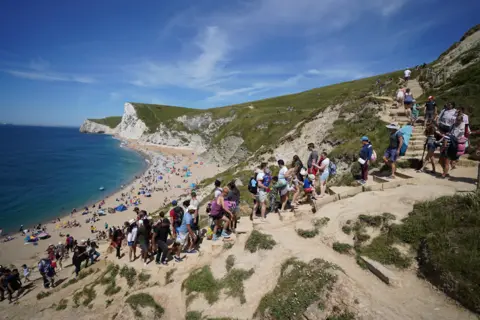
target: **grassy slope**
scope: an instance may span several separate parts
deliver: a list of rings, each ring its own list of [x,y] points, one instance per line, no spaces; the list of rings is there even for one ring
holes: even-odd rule
[[[235,120],[221,128],[213,140],[214,144],[229,135],[240,135],[245,141],[246,147],[253,152],[262,146],[273,146],[287,133],[293,129],[300,121],[311,118],[329,106],[345,102],[357,104],[375,89],[375,81],[379,78],[383,81],[392,77],[396,79],[401,73],[396,72],[387,74],[328,86],[288,95],[218,108],[204,109],[205,110],[147,104],[133,103],[140,118],[145,122],[149,129],[153,131],[162,123],[170,127],[185,130],[182,125],[170,120],[183,115],[193,116],[209,112],[216,118],[227,117],[235,114]],[[274,121],[290,121],[286,124],[275,124]],[[290,106],[295,109],[291,112],[285,110]],[[262,126],[267,127],[263,129],[256,128]],[[253,105],[253,109],[248,107]]]
[[[105,125],[113,129],[120,124],[122,117],[120,116],[110,116],[112,117],[108,117],[100,119],[87,119],[90,121],[100,124]]]

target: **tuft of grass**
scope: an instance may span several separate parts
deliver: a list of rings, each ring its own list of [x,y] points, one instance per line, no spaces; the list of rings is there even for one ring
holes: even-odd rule
[[[110,296],[114,295],[119,292],[121,291],[121,287],[116,285],[116,281],[114,279],[106,288],[104,293],[106,296]]]
[[[361,214],[361,215],[358,216],[358,219],[365,224],[372,227],[379,228],[383,223],[383,217],[378,215],[374,216]]]
[[[246,302],[243,281],[246,280],[252,276],[254,272],[253,268],[247,271],[247,270],[233,268],[230,270],[222,281],[222,284],[225,289],[226,295],[232,297],[240,299],[240,303],[243,304]]]
[[[282,264],[280,276],[277,284],[273,290],[265,295],[261,300],[255,313],[255,317],[263,319],[296,319],[313,303],[325,300],[325,295],[333,286],[337,278],[331,271],[337,269],[336,266],[320,259],[314,259],[307,263],[292,258],[287,260]]]
[[[312,228],[314,229],[306,230],[302,229],[298,229],[296,230],[298,235],[301,237],[306,238],[312,238],[319,234],[319,232],[318,228]]]
[[[335,314],[330,315],[325,319],[327,320],[354,320],[355,318],[355,314],[349,311],[343,310],[345,311],[337,312],[333,313]]]
[[[96,271],[92,268],[86,268],[88,269],[84,269],[80,271],[78,276],[78,280],[81,280],[94,273]]]
[[[369,235],[365,233],[357,233],[356,236],[356,241],[360,243],[367,241],[371,238],[370,235]]]
[[[312,222],[315,228],[319,228],[325,226],[330,220],[331,219],[327,217],[323,217],[319,219],[313,219]]]
[[[138,307],[144,308],[149,307],[153,309],[157,318],[159,318],[164,314],[164,309],[157,303],[155,301],[152,296],[146,293],[138,293],[130,296],[126,299],[126,303],[130,305],[133,310],[136,317],[142,317],[142,314]]]
[[[39,300],[40,300],[47,297],[51,295],[51,291],[44,292],[46,291],[42,291],[38,293],[36,297],[38,301]]]
[[[226,260],[226,269],[228,273],[232,268],[235,262],[235,256],[231,255],[229,255]]]
[[[121,269],[120,272],[120,276],[126,279],[127,283],[129,287],[133,287],[136,281],[136,272],[135,268],[126,266],[125,264]]]
[[[342,230],[345,234],[350,235],[352,230],[353,229],[349,226],[347,225],[343,225],[345,226],[342,226]]]
[[[332,246],[333,250],[334,250],[338,252],[343,254],[347,254],[350,253],[353,248],[351,245],[346,243],[334,242]]]
[[[390,213],[386,212],[385,211],[382,215],[384,222],[396,220],[396,216]]]
[[[166,284],[172,283],[173,281],[172,277],[176,270],[174,267],[173,269],[171,269],[166,272],[165,279]]]
[[[193,292],[203,293],[207,301],[212,304],[218,300],[221,286],[215,279],[213,275],[209,266],[205,266],[202,268],[194,271],[186,278],[182,284],[182,289],[186,289],[186,294],[188,295]]]
[[[369,245],[362,247],[358,250],[361,254],[366,256],[381,263],[389,265],[393,265],[401,269],[408,268],[411,264],[411,259],[403,254],[396,248],[392,246],[395,241],[392,236],[387,233],[384,233],[379,236],[373,239]]]
[[[86,286],[83,290],[83,295],[85,299],[84,298],[83,305],[85,306],[89,306],[92,301],[96,298],[96,293],[93,286],[90,287],[90,288]]]
[[[231,249],[234,245],[234,244],[230,242],[226,242],[223,244],[223,248],[226,250],[227,250]]]
[[[257,230],[253,230],[246,242],[245,246],[245,250],[247,250],[253,253],[261,249],[266,250],[270,250],[276,245],[276,241],[274,240],[273,239],[271,235],[264,234],[260,232]]]
[[[60,311],[66,309],[68,305],[68,300],[66,299],[61,299],[58,304],[55,309],[56,311]]]
[[[185,320],[202,320],[202,313],[198,311],[188,311],[186,314]]]
[[[144,283],[148,281],[151,277],[151,275],[147,273],[143,273],[145,272],[143,270],[138,276],[138,280],[142,283]]]
[[[67,288],[69,286],[78,282],[78,280],[74,278],[73,278],[69,280],[63,284],[62,285],[61,289],[62,288]]]

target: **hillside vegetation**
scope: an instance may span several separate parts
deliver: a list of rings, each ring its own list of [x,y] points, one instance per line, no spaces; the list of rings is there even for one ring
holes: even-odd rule
[[[105,125],[113,129],[119,125],[122,119],[122,117],[120,116],[110,116],[112,117],[108,117],[99,119],[87,119],[90,121],[103,125]]]
[[[182,123],[172,120],[183,115],[193,116],[210,113],[213,119],[235,116],[234,120],[227,125],[221,127],[214,137],[211,143],[217,143],[227,136],[234,135],[242,137],[249,151],[254,152],[262,146],[275,146],[281,138],[303,121],[307,121],[323,111],[329,106],[345,104],[345,112],[356,112],[361,111],[364,104],[370,102],[366,97],[377,91],[376,80],[386,83],[383,94],[392,94],[396,85],[396,81],[401,74],[401,70],[383,75],[337,84],[293,94],[217,108],[203,109],[198,109],[139,103],[132,103],[135,107],[139,118],[144,122],[152,133],[161,124],[174,129],[188,131]]]

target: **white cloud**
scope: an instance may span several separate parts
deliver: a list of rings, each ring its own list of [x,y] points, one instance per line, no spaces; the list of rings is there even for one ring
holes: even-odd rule
[[[87,84],[96,82],[94,78],[83,76],[70,75],[55,73],[47,73],[49,72],[44,73],[32,71],[7,70],[6,70],[6,72],[16,77],[21,78],[33,80],[48,81],[55,81],[74,82],[83,83]]]
[[[39,57],[35,59],[31,60],[28,66],[22,70],[14,69],[5,70],[3,71],[15,77],[22,78],[31,80],[48,81],[75,82],[89,84],[97,81],[93,77],[82,75],[56,72],[51,70],[49,62]]]

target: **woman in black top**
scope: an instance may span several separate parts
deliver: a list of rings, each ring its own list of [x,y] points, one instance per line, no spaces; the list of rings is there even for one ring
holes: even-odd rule
[[[232,226],[233,230],[235,230],[237,226],[237,217],[239,213],[240,194],[240,190],[236,187],[235,182],[233,179],[228,185],[229,189],[230,189],[228,194],[226,198],[226,200],[235,202],[236,206],[232,212],[233,213]]]

